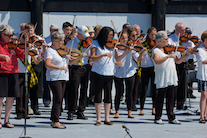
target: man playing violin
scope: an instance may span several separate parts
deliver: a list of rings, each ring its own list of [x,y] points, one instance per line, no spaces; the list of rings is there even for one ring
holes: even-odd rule
[[[185,95],[185,91],[186,85],[185,87],[186,69],[187,69],[186,66],[187,62],[186,61],[190,60],[188,59],[193,59],[194,55],[190,54],[186,60],[182,63],[178,65],[177,64],[178,79],[179,77],[177,92],[177,109],[183,109],[184,103],[186,98]],[[179,36],[181,37],[185,35],[186,30],[185,29],[185,25],[182,23],[180,22],[175,25],[175,33],[170,35],[168,39],[168,44],[176,46],[185,46],[185,48],[192,47],[196,46],[192,43],[194,42],[188,41],[183,42],[177,37]],[[177,52],[177,55],[175,55],[179,58],[183,56],[184,54]]]
[[[71,41],[69,40],[74,39],[72,37],[72,33],[73,25],[72,24],[68,22],[64,22],[62,26],[62,29],[65,36],[64,45],[66,45],[68,41]]]
[[[43,63],[41,59],[40,58],[43,53],[44,55],[44,53],[46,49],[46,46],[43,42],[42,46],[38,47],[37,49],[36,45],[33,49],[35,49],[36,50],[38,55],[32,57],[33,62],[31,64],[38,78],[38,84],[32,87],[30,91],[31,107],[32,108],[35,115],[39,115],[41,114],[38,108],[38,93],[42,93],[42,87],[43,81],[42,83],[43,77]],[[30,43],[31,43],[35,45],[34,43],[39,40],[45,40],[39,36],[35,34],[35,28],[33,24],[31,23],[27,23],[25,26],[25,30],[27,33],[28,34]]]
[[[77,119],[87,119],[87,117],[85,117],[83,113],[85,109],[87,102],[87,95],[88,83],[89,79],[90,65],[88,62],[88,57],[86,56],[70,67],[71,74],[70,81],[70,89],[68,95],[69,95],[68,104],[68,116],[67,120],[73,120],[73,114],[75,113],[77,105],[78,94],[79,84],[81,84],[80,93],[79,105],[78,110],[76,113],[77,115]],[[88,32],[88,28],[85,26],[82,25],[77,28],[78,35],[77,36],[77,37],[67,43],[66,45],[69,49],[73,48],[77,49],[82,53],[87,53],[85,54],[90,55],[90,50],[86,51],[87,48],[83,47],[82,45],[82,41],[86,40],[86,38],[90,36]]]

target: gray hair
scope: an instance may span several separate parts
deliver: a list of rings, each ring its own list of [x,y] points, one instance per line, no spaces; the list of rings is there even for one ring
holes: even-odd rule
[[[2,24],[0,27],[0,34],[5,33],[3,34],[8,34],[11,33],[9,34],[13,33],[14,29],[12,29],[12,27],[6,24]]]
[[[54,40],[63,41],[65,36],[63,35],[65,34],[60,33],[56,31],[52,33],[51,37],[51,41],[54,42]]]
[[[165,35],[166,36],[167,35],[166,31],[158,31],[156,35],[155,36],[155,40],[158,44],[160,39],[161,42],[162,41]]]

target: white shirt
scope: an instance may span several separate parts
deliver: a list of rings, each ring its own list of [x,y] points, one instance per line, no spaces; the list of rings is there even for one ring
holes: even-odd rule
[[[53,45],[52,44],[51,37],[49,34],[49,36],[45,38],[45,43],[49,46]]]
[[[157,90],[158,89],[161,88],[165,88],[169,86],[173,86],[172,85],[176,86],[178,85],[177,81],[178,81],[176,68],[175,66],[175,62],[173,58],[169,58],[166,60],[161,64],[156,64],[153,59],[155,70],[155,81],[154,81],[156,85]],[[157,53],[158,54],[160,58],[167,56],[167,54],[163,53],[159,48],[155,48],[153,51],[152,56],[152,58],[155,53]]]
[[[147,52],[145,50],[143,53],[143,57],[144,57],[141,62],[141,67],[145,68],[152,67],[154,66],[153,62],[151,58]]]
[[[133,76],[136,72],[136,71],[138,68],[137,64],[136,65],[135,61],[137,62],[138,56],[139,58],[139,53],[134,51],[130,51],[130,52],[126,54],[126,56],[119,62],[122,62],[122,66],[121,67],[117,65],[116,64],[116,68],[115,77],[120,78],[128,78]],[[127,50],[118,50],[119,55],[121,55]],[[134,57],[134,61],[133,59]]]
[[[67,56],[62,57],[58,54],[57,50],[52,46],[48,48],[45,53],[44,57],[45,61],[47,59],[52,59],[51,63],[55,65],[60,67],[64,66],[67,67],[67,60],[69,60],[65,57]],[[47,68],[46,75],[46,81],[53,81],[64,80],[68,81],[69,79],[69,75],[68,70],[66,73],[65,70],[52,70]]]
[[[72,45],[72,50],[73,48],[78,49],[78,47],[80,40],[79,41],[78,37],[75,38],[69,41],[66,45],[70,50],[71,46]],[[79,52],[83,53],[84,52],[88,55],[90,55],[90,47],[86,52],[84,51],[88,48],[84,48],[82,45],[81,47],[81,51]],[[88,64],[88,56],[87,56],[83,58],[82,59],[82,64],[80,65],[84,65]],[[74,65],[79,65],[77,61]],[[73,46],[72,44],[73,43]]]
[[[114,52],[111,58],[111,60],[108,56],[104,56],[99,60],[95,62],[93,62],[93,65],[91,71],[95,72],[101,75],[108,76],[112,76],[114,75],[116,70],[115,69],[115,52]],[[101,48],[97,40],[94,40],[92,44],[91,48],[97,48],[96,55],[100,55],[108,53],[112,53],[113,49],[114,48],[108,49],[105,45],[103,50],[102,48]]]
[[[198,62],[197,78],[197,79],[205,81],[207,80],[207,64],[203,64],[201,63],[205,60],[207,60],[207,52],[204,47],[199,48],[196,50],[200,51],[196,53],[196,58]]]
[[[175,33],[171,35],[168,37],[168,44],[171,45],[175,46],[179,46],[178,37],[179,36]],[[182,46],[184,46],[186,48],[191,47],[195,47],[194,43],[191,41],[189,40],[185,42],[182,42]],[[192,59],[194,58],[194,54],[190,54],[186,59],[185,61],[189,61],[187,60]],[[176,56],[179,58],[181,58],[181,53],[179,52],[177,52]]]

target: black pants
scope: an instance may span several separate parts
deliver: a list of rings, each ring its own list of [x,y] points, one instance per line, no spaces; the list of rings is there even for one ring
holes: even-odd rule
[[[144,109],[144,105],[146,97],[147,90],[149,81],[150,77],[151,79],[151,88],[152,96],[153,108],[155,108],[156,91],[156,85],[154,84],[154,80],[155,76],[154,67],[150,67],[148,68],[142,68],[141,77],[142,86],[140,94],[140,109]]]
[[[123,92],[124,92],[124,86],[123,82],[125,79],[126,93],[127,105],[127,109],[130,110],[132,109],[132,94],[135,80],[135,76],[133,76],[129,78],[116,78],[116,77],[114,78],[115,82],[116,93],[115,100],[115,110],[119,110],[120,100],[121,97]]]
[[[64,94],[66,85],[66,81],[62,81],[64,80],[60,81],[50,81],[49,84],[53,94],[53,102],[51,114],[51,120],[54,122],[59,122],[60,109],[62,104]]]
[[[87,102],[87,93],[89,77],[90,66],[88,63],[87,65],[81,66],[71,66],[71,79],[70,86],[71,88],[68,94],[69,96],[68,101],[68,105],[69,113],[74,113],[76,109],[77,105],[78,93],[79,85],[81,85],[80,91],[80,95],[79,102],[78,112],[84,112]]]
[[[16,100],[16,112],[17,116],[23,116],[25,113],[25,103],[26,101],[27,103],[27,108],[28,106],[28,95],[25,96],[26,89],[25,88],[25,74],[23,73],[19,73],[19,77],[20,93],[20,97],[17,97]],[[29,84],[30,80],[29,79],[29,73],[28,76],[28,94],[30,89]],[[25,102],[25,98],[25,97],[27,98]],[[27,115],[28,113],[28,108],[27,110]]]
[[[49,87],[47,82],[46,81],[46,70],[47,70],[45,66],[45,63],[43,63],[43,89],[44,87],[43,96],[43,103],[46,104],[50,104],[51,100],[51,96]]]
[[[177,69],[178,77],[178,82],[177,93],[176,91],[177,95],[177,108],[179,109],[183,108],[184,103],[186,98],[185,95],[185,90],[186,86],[185,81],[186,77],[185,68],[185,63],[180,63],[182,64],[178,64],[176,65]]]
[[[94,72],[93,73],[93,82],[94,86],[93,84],[94,87],[92,88],[95,93],[95,95],[94,102],[97,103],[101,103],[102,101],[102,89],[104,89],[104,98],[103,102],[106,103],[111,103],[112,101],[111,97],[111,93],[113,81],[113,78],[115,77],[111,76],[106,76],[100,75]]]
[[[141,83],[141,79],[139,75],[137,73],[133,76],[135,76],[135,80],[132,94],[133,102],[133,106],[135,106],[138,99],[139,98],[140,98]]]
[[[156,102],[155,107],[156,109],[155,120],[157,120],[161,119],[163,107],[164,99],[165,95],[166,97],[166,109],[169,122],[170,121],[174,120],[175,118],[175,116],[173,112],[174,104],[174,91],[175,87],[173,86],[167,86],[169,87],[157,89],[157,93],[158,91],[156,98]]]

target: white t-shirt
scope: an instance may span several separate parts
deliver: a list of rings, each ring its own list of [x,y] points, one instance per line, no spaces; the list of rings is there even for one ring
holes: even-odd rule
[[[116,64],[116,68],[115,77],[120,78],[127,78],[131,77],[135,74],[137,69],[138,69],[138,67],[136,63],[139,56],[139,53],[134,51],[130,51],[130,52],[126,54],[126,56],[119,62],[122,62],[122,66],[121,67],[117,65]],[[127,50],[118,50],[119,55],[121,55]],[[134,57],[134,61],[133,59]]]
[[[148,53],[145,51],[143,53],[143,57],[144,57],[141,62],[141,67],[144,68],[153,67],[154,65],[152,60]]]
[[[161,88],[165,88],[169,86],[173,86],[172,85],[176,86],[178,85],[177,81],[178,81],[176,68],[175,65],[175,60],[173,58],[169,58],[166,60],[161,64],[156,64],[153,59],[155,70],[155,81],[156,87],[157,89]],[[159,55],[160,58],[167,56],[167,54],[163,53],[159,48],[155,48],[153,51],[152,56],[152,58],[155,53]]]
[[[78,49],[78,46],[80,41],[77,37],[75,38],[74,39],[69,41],[66,45],[70,50],[71,46],[72,45],[72,49],[75,48],[73,49]],[[79,52],[83,53],[84,52],[88,55],[90,55],[90,47],[86,52],[84,51],[88,48],[84,48],[82,45],[81,47],[81,51]],[[80,65],[84,65],[88,64],[88,56],[87,56],[83,58],[82,59],[82,64]],[[74,65],[79,65],[77,61]],[[71,44],[73,43],[73,45]]]
[[[66,56],[62,57],[58,54],[57,50],[52,46],[50,47],[46,50],[44,57],[44,60],[48,59],[52,59],[51,63],[55,65],[60,67],[64,66],[67,67],[67,60],[68,60]],[[69,79],[69,75],[68,71],[66,72],[63,70],[52,70],[47,68],[46,75],[46,81],[51,81],[64,80],[68,81]]]
[[[111,59],[107,56],[102,57],[101,59],[95,62],[93,62],[93,65],[91,71],[95,72],[101,75],[108,76],[113,76],[115,73],[115,61],[116,63],[115,56],[115,52],[113,52],[113,54],[111,58]],[[104,45],[104,49],[101,48],[97,40],[94,40],[92,44],[91,48],[95,48],[94,47],[97,49],[96,54],[96,55],[100,55],[108,53],[112,53],[113,49],[113,48],[110,49],[105,46]]]
[[[196,50],[200,51],[196,53],[196,58],[198,62],[197,78],[197,79],[205,81],[207,80],[207,64],[203,64],[201,63],[205,60],[207,60],[207,52],[204,47],[199,48]]]

